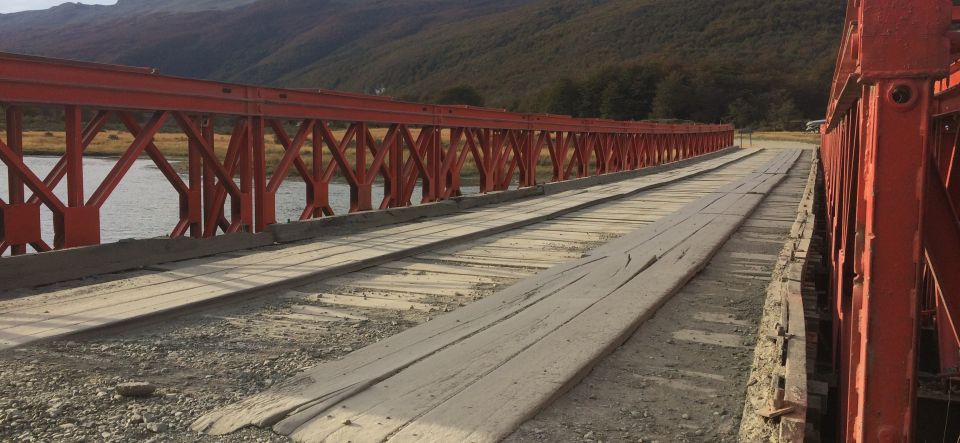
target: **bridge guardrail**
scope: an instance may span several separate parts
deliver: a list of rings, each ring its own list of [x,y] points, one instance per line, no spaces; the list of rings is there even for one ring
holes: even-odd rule
[[[136,159],[146,154],[156,165],[180,198],[180,217],[170,236],[211,237],[223,233],[260,232],[276,222],[275,194],[292,170],[305,183],[305,203],[300,220],[335,215],[327,194],[331,179],[340,174],[350,187],[350,212],[414,205],[416,185],[422,184],[420,203],[440,201],[461,195],[461,174],[468,161],[478,170],[481,193],[537,185],[537,168],[544,154],[550,163],[552,182],[664,164],[713,152],[734,145],[734,128],[730,125],[666,124],[573,118],[566,116],[512,113],[497,109],[407,103],[386,98],[328,91],[270,88],[161,76],[155,70],[0,54],[0,102],[10,105],[6,111],[6,141],[0,141],[0,158],[7,168],[10,187],[9,202],[0,198],[0,253],[24,254],[29,246],[41,251],[100,244],[100,210]],[[66,136],[65,155],[44,179],[23,163],[23,106],[63,107]],[[83,188],[83,152],[110,121],[120,122],[135,138],[97,189],[88,195]],[[188,138],[188,170],[185,181],[152,140],[170,122]],[[219,158],[214,147],[216,121],[228,121],[233,130],[224,158]],[[40,204],[53,211],[55,233],[52,245],[40,236]],[[272,174],[268,174],[266,138],[272,132],[284,151]],[[385,198],[380,202],[372,201],[372,187],[382,180]],[[66,202],[51,191],[65,178],[68,186]],[[386,135],[378,141],[370,130],[375,125],[386,127]],[[346,125],[347,130],[339,137],[331,127],[332,122]],[[302,154],[307,150],[314,161],[309,165]],[[295,133],[288,132],[289,122],[297,122]],[[94,116],[84,122],[84,112]]]

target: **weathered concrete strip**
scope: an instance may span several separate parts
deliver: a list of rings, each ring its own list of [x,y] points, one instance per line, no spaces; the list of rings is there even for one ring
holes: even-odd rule
[[[114,326],[229,298],[296,286],[318,278],[335,276],[412,255],[544,221],[584,208],[715,170],[750,155],[757,151],[741,151],[683,168],[594,188],[590,191],[569,191],[550,198],[513,202],[494,208],[464,211],[451,216],[389,227],[379,230],[275,250],[197,260],[171,265],[168,271],[95,285],[79,287],[0,302],[0,349],[7,349],[29,343],[109,326]]]
[[[263,233],[225,235],[207,239],[179,238],[161,238],[124,241],[110,244],[20,256],[0,258],[0,291],[51,284],[98,275],[126,271],[174,261],[179,261],[312,239],[328,238],[394,224],[454,214],[462,210],[546,195],[666,172],[725,156],[737,151],[739,147],[732,147],[699,157],[639,170],[622,172],[515,190],[460,197],[447,201],[409,207],[340,215],[316,220],[275,225],[271,226]]]
[[[694,276],[761,200],[750,190],[780,174],[765,172],[773,165],[781,167],[797,159],[790,154],[778,156],[758,174],[722,193],[710,194],[666,218],[604,246],[583,259],[558,266],[478,302],[366,348],[336,362],[318,366],[263,393],[203,417],[195,423],[195,429],[213,434],[225,434],[249,425],[273,426],[275,431],[301,441],[498,441],[584,375],[591,365],[614,348],[688,280]]]

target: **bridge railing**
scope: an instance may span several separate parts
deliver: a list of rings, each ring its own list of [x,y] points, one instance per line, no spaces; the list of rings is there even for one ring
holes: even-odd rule
[[[843,38],[832,87],[827,119],[823,129],[822,154],[825,177],[832,297],[834,304],[834,370],[838,376],[841,440],[846,441],[914,441],[920,327],[934,327],[938,329],[941,375],[955,377],[960,357],[960,279],[960,222],[957,217],[960,200],[957,126],[960,122],[960,90],[956,86],[956,50],[957,34],[951,30],[951,21],[960,16],[950,0],[906,2],[889,0],[849,0]]]
[[[439,201],[460,195],[464,171],[473,166],[482,193],[537,185],[537,168],[548,161],[549,180],[556,181],[654,166],[705,154],[733,145],[734,129],[730,125],[662,124],[512,113],[497,109],[405,103],[386,98],[316,90],[298,90],[247,86],[158,75],[154,70],[0,54],[0,103],[6,104],[6,140],[0,142],[0,159],[6,165],[10,189],[8,201],[0,198],[0,253],[24,254],[28,245],[39,251],[99,244],[101,209],[137,159],[146,154],[155,164],[179,198],[179,222],[171,229],[171,236],[209,237],[223,233],[259,232],[276,222],[276,193],[293,171],[306,187],[300,221],[334,215],[329,198],[329,184],[339,176],[350,186],[350,212]],[[31,106],[57,107],[63,109],[66,153],[44,178],[23,162],[23,108]],[[84,189],[83,152],[108,124],[120,125],[135,138],[94,192]],[[158,132],[176,130],[187,136],[187,170],[184,177],[154,142]],[[40,204],[53,213],[54,238],[51,246],[42,236]],[[227,150],[217,153],[215,127],[231,127]],[[267,141],[271,135],[283,152],[276,164],[268,164]],[[53,192],[65,178],[67,199],[62,200]],[[373,202],[373,186],[384,187],[383,201]],[[143,211],[150,211],[150,196],[144,196]],[[383,137],[375,137],[372,128],[380,128]]]

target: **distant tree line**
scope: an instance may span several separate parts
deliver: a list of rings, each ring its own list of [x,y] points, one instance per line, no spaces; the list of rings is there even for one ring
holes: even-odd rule
[[[564,77],[556,80],[542,91],[528,97],[510,108],[515,111],[558,114],[584,118],[605,118],[619,120],[682,120],[709,123],[734,123],[738,128],[780,130],[801,130],[804,120],[821,118],[824,112],[828,78],[808,82],[800,81],[788,82],[759,75],[744,74],[731,67],[704,65],[694,67],[675,64],[638,64],[608,67],[581,78]],[[440,104],[462,104],[482,106],[485,100],[479,91],[467,84],[444,90],[434,96],[432,102]]]
[[[802,120],[822,117],[826,100],[825,91],[829,83],[825,80],[808,84],[789,84],[760,76],[745,75],[737,70],[721,66],[691,66],[668,64],[639,64],[606,68],[580,79],[560,78],[542,92],[527,99],[519,108],[529,112],[545,112],[587,118],[606,118],[620,120],[685,120],[710,123],[731,122],[740,128],[761,128],[775,130],[797,130]]]

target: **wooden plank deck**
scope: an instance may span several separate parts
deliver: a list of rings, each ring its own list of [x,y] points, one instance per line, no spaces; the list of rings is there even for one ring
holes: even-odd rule
[[[151,316],[237,295],[296,286],[315,279],[332,277],[427,251],[437,251],[469,240],[493,235],[559,217],[577,210],[704,174],[755,154],[756,150],[743,150],[722,157],[711,159],[685,167],[615,183],[561,193],[546,198],[525,200],[483,208],[475,208],[450,216],[382,228],[374,231],[277,248],[228,254],[158,266],[150,273],[138,272],[114,281],[37,293],[12,300],[0,301],[0,350]],[[545,260],[515,255],[515,249],[506,247],[498,254],[462,258],[492,265],[512,261],[546,269],[567,257]],[[546,241],[597,240],[583,225],[571,231],[569,225],[552,231],[542,230],[531,234]]]
[[[496,294],[356,352],[343,359],[318,366],[263,393],[197,420],[195,429],[214,434],[228,433],[248,425],[268,426],[299,441],[478,441],[499,441],[586,373],[592,365],[626,339],[637,327],[702,268],[796,161],[800,151],[785,151],[744,178],[724,185],[665,217],[602,246],[580,259],[564,262]]]
[[[754,341],[769,342],[765,335],[775,327],[758,327],[768,286],[780,281],[780,251],[787,242],[808,182],[812,156],[808,149],[783,181],[761,204],[704,269],[612,354],[604,359],[578,385],[524,424],[504,441],[508,443],[577,441],[590,432],[595,441],[708,441],[713,442],[768,441],[763,435],[738,436],[744,401],[755,396],[746,394],[747,388],[770,392],[770,378],[750,374]],[[753,414],[743,413],[744,421]]]

